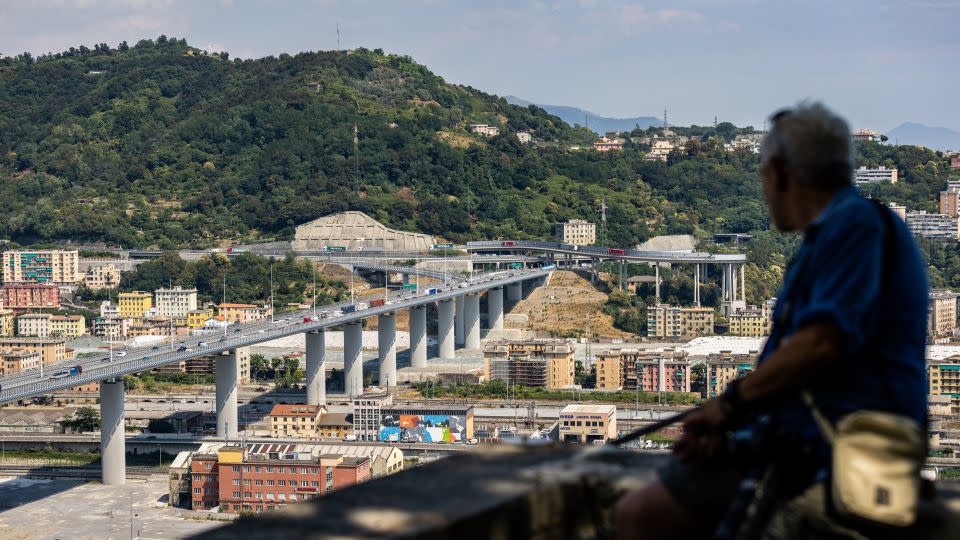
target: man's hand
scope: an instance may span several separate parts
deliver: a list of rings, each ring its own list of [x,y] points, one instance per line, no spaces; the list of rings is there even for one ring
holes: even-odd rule
[[[704,460],[711,458],[719,452],[723,446],[725,433],[732,419],[733,410],[727,402],[718,398],[714,398],[707,401],[701,409],[690,414],[683,423],[683,434],[676,444],[674,451],[681,462]]]

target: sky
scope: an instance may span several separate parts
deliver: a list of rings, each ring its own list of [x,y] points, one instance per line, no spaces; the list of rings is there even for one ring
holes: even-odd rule
[[[271,0],[0,0],[0,52],[8,56],[28,51],[35,55],[103,42],[112,45],[160,36],[185,37],[191,45],[244,58],[337,48],[337,25],[341,48],[364,47],[409,55],[449,81],[500,95],[514,95],[537,103],[580,107],[605,116],[661,116],[666,108],[670,124],[710,124],[715,119],[759,127],[770,112],[803,99],[818,99],[847,117],[853,127],[887,131],[907,121],[960,130],[960,68],[960,0],[676,0],[672,1],[588,0]]]

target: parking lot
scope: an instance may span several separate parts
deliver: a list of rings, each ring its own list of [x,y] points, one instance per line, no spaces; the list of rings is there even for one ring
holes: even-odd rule
[[[57,479],[35,479],[0,477],[0,537],[6,540],[49,539],[107,539],[132,538],[159,539],[182,538],[220,525],[224,522],[207,520],[201,514],[197,520],[181,517],[200,514],[170,508],[166,504],[168,483],[166,475],[156,475],[145,481],[130,481],[126,486],[114,487],[105,486],[97,482]]]

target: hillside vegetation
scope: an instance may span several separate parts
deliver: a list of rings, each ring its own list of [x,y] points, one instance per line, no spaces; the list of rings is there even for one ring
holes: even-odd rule
[[[725,152],[722,144],[745,130],[728,123],[672,129],[697,138],[672,153],[666,163],[643,161],[646,148],[629,139],[623,152],[598,153],[588,149],[593,133],[570,126],[536,106],[520,107],[473,88],[450,84],[410,58],[368,50],[312,52],[240,61],[223,54],[208,55],[181,40],[162,37],[131,45],[84,47],[37,58],[25,54],[0,60],[0,236],[25,245],[66,239],[158,248],[205,247],[232,242],[291,238],[297,225],[333,212],[358,209],[393,227],[430,233],[456,241],[496,237],[547,238],[556,223],[573,217],[597,221],[601,199],[607,204],[608,227],[600,243],[629,246],[657,234],[688,233],[704,238],[715,232],[760,232],[749,248],[748,299],[755,301],[773,295],[796,238],[769,232],[758,179],[758,157],[748,151]],[[918,147],[860,144],[860,163],[896,166],[904,173],[901,184],[871,188],[879,197],[930,211],[949,173],[943,155]],[[502,134],[487,139],[469,132],[471,122],[497,125]],[[690,287],[681,269],[676,275],[675,300],[685,300]],[[941,283],[960,284],[960,268],[943,269]],[[936,255],[947,262],[959,259],[954,246]],[[530,131],[534,143],[520,144],[517,131]],[[650,128],[625,134],[635,138],[658,130]]]

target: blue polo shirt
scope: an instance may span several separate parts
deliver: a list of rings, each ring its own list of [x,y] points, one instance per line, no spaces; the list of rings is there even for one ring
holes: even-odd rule
[[[758,360],[762,364],[783,341],[809,323],[824,321],[835,324],[844,336],[844,355],[815,377],[809,389],[820,409],[834,423],[844,415],[860,409],[881,410],[901,414],[922,422],[926,414],[925,352],[928,310],[928,287],[925,262],[904,222],[892,213],[886,220],[875,204],[861,196],[851,185],[840,191],[804,233],[803,241],[784,278],[784,282],[774,314],[774,327]],[[782,426],[806,439],[819,440],[819,431],[810,413],[796,394],[780,401],[773,409]],[[892,254],[883,253],[889,245]],[[885,234],[893,237],[885,241]]]

